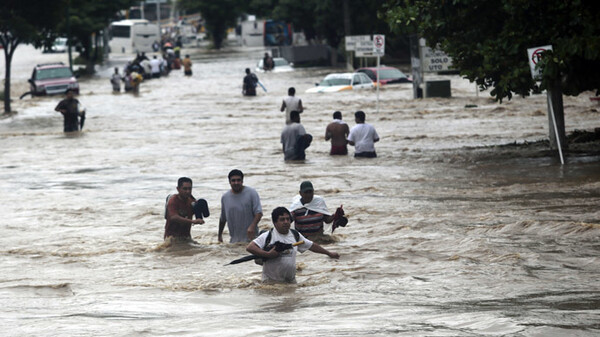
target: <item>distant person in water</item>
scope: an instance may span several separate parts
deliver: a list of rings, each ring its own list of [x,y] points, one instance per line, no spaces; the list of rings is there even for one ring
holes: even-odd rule
[[[191,76],[192,74],[192,63],[189,55],[185,55],[185,57],[182,62],[182,63],[184,70],[184,75],[187,76]]]
[[[121,74],[120,76],[118,67],[115,67],[114,69],[115,71],[111,78],[110,82],[111,82],[113,89],[114,92],[120,92],[121,78]]]
[[[258,80],[257,76],[253,73],[251,73],[250,69],[246,67],[245,72],[246,74],[243,80],[243,90],[242,92],[244,96],[256,96],[256,88],[258,84]]]
[[[286,119],[286,124],[292,124],[291,113],[293,111],[297,111],[301,114],[304,110],[303,106],[302,101],[299,97],[295,96],[296,91],[294,87],[290,87],[288,90],[288,96],[283,98],[282,104],[280,109],[281,113],[285,111]]]
[[[355,112],[355,122],[357,123],[350,131],[348,138],[348,142],[351,146],[355,146],[355,153],[354,157],[363,157],[372,158],[377,157],[375,150],[374,143],[379,141],[379,137],[375,129],[372,125],[365,123],[365,114],[362,110]]]
[[[331,146],[330,155],[347,155],[348,151],[347,146],[347,138],[350,132],[348,124],[342,121],[342,115],[340,111],[335,111],[333,114],[333,121],[326,127],[325,138],[326,141],[331,140]]]
[[[274,61],[272,57],[267,53],[264,54],[263,63],[263,70],[268,71],[273,70],[275,65],[274,66]]]
[[[59,112],[63,115],[64,119],[63,127],[64,132],[72,132],[79,131],[83,124],[83,120],[85,120],[85,110],[81,108],[80,104],[78,100],[74,98],[74,91],[71,89],[66,89],[66,98],[60,101],[56,107],[55,111]]]
[[[310,145],[312,141],[312,135],[306,133],[305,129],[300,122],[300,113],[297,111],[291,111],[291,117],[292,123],[285,126],[281,134],[281,141],[284,154],[284,160],[305,160],[305,151]]]

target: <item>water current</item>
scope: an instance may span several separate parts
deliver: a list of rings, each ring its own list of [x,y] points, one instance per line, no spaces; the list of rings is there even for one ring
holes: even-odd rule
[[[140,95],[112,94],[109,79],[113,66],[122,67],[128,58],[116,55],[91,78],[81,79],[80,101],[88,110],[83,134],[69,138],[62,133],[62,116],[54,110],[60,96],[17,99],[26,90],[33,64],[67,59],[65,55],[47,55],[29,46],[18,47],[13,67],[13,108],[19,113],[0,120],[0,335],[5,336],[574,336],[600,335],[600,156],[583,151],[570,154],[562,167],[556,154],[539,145],[497,146],[510,143],[527,144],[548,137],[545,94],[497,103],[458,76],[435,77],[451,80],[453,98],[412,99],[411,85],[384,86],[379,95],[379,113],[375,91],[316,94],[303,93],[328,73],[343,69],[300,68],[288,73],[257,74],[268,90],[252,98],[241,97],[243,68],[253,67],[263,50],[232,48],[219,52],[191,48],[194,76],[186,79],[181,72],[142,83]],[[245,172],[245,184],[258,190],[265,215],[259,226],[269,228],[272,208],[289,205],[302,180],[310,180],[331,209],[343,204],[350,221],[347,227],[336,230],[326,248],[342,255],[338,261],[309,251],[298,257],[297,285],[265,285],[260,282],[261,268],[253,263],[223,266],[246,253],[243,244],[221,244],[216,240],[221,196],[229,187],[226,174],[235,167]],[[207,199],[212,213],[204,225],[194,226],[191,234],[199,244],[162,245],[164,198],[172,192],[180,175],[194,179],[194,196]],[[375,159],[329,156],[324,131],[334,110],[341,110],[345,121],[354,126],[353,111],[363,110],[381,137]],[[301,122],[314,137],[305,162],[284,162],[279,139],[285,119],[279,108],[289,86],[295,86],[306,108]],[[566,130],[598,128],[599,107],[585,95],[565,98]]]

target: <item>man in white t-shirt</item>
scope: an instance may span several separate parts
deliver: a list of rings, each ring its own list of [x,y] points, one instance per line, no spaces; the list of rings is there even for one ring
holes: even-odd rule
[[[151,70],[152,74],[152,78],[159,78],[161,74],[161,70],[160,69],[162,62],[162,60],[157,59],[157,57],[155,54],[150,62]]]
[[[284,207],[276,207],[272,213],[272,219],[275,229],[265,232],[248,244],[246,250],[250,253],[264,258],[262,277],[263,282],[280,282],[295,283],[296,265],[296,256],[297,252],[303,253],[304,251],[309,250],[313,252],[328,255],[330,258],[339,259],[339,254],[335,252],[330,252],[318,244],[307,239],[300,234],[291,230],[291,219],[289,211]],[[275,245],[269,250],[264,250],[266,245],[278,243],[293,245],[282,250]],[[270,238],[269,242],[266,241],[269,236]]]
[[[377,157],[375,150],[374,143],[379,141],[379,137],[375,129],[372,125],[365,123],[365,114],[362,110],[355,112],[355,121],[357,124],[350,131],[348,138],[348,144],[355,147],[355,157],[363,157],[372,158]]]
[[[283,99],[282,105],[280,111],[283,112],[285,111],[286,117],[286,124],[292,124],[291,115],[291,111],[297,111],[302,114],[303,110],[303,107],[301,99],[295,96],[295,88],[291,86],[288,90],[288,96]]]

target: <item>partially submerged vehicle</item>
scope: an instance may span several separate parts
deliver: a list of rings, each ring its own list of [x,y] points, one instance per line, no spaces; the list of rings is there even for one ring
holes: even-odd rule
[[[377,79],[377,72],[379,72],[379,83],[382,85],[400,83],[412,83],[411,79],[401,71],[399,69],[392,67],[382,66],[378,68],[376,67],[370,67],[360,68],[356,70],[356,72],[365,73],[376,85]]]
[[[70,68],[62,62],[55,63],[39,64],[35,66],[31,77],[28,81],[30,84],[30,93],[35,96],[59,94],[64,94],[67,89],[72,89],[75,94],[79,94],[79,85],[77,80]]]
[[[326,76],[320,83],[316,84],[316,87],[306,90],[306,93],[331,92],[336,92],[350,90],[373,89],[375,86],[368,76],[363,73],[334,73]]]
[[[284,58],[273,58],[274,64],[274,68],[269,71],[276,72],[287,72],[294,71],[293,64],[294,63],[290,63]],[[256,69],[254,69],[258,72],[264,72],[263,65],[263,59],[262,59],[257,62]]]

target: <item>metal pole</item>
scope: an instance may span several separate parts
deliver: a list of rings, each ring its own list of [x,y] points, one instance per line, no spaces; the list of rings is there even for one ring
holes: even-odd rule
[[[547,90],[547,97],[549,112],[551,115],[557,143],[558,147],[559,154],[561,162],[561,165],[564,165],[564,161],[558,130],[554,113],[552,98],[552,92],[551,90]]]
[[[161,19],[160,4],[158,0],[156,3],[157,20],[158,30],[158,35],[159,41],[161,38]]]
[[[67,36],[67,43],[68,51],[69,67],[71,71],[72,72],[73,72],[72,61],[71,40],[70,19],[70,11],[69,13],[70,5],[70,1],[67,2],[66,11],[66,16]]]
[[[377,80],[376,82],[377,86],[376,90],[377,90],[376,112],[379,113],[379,89],[380,85],[379,81],[380,77],[379,71],[380,73],[380,56],[378,52],[377,59],[377,74],[376,78]]]

